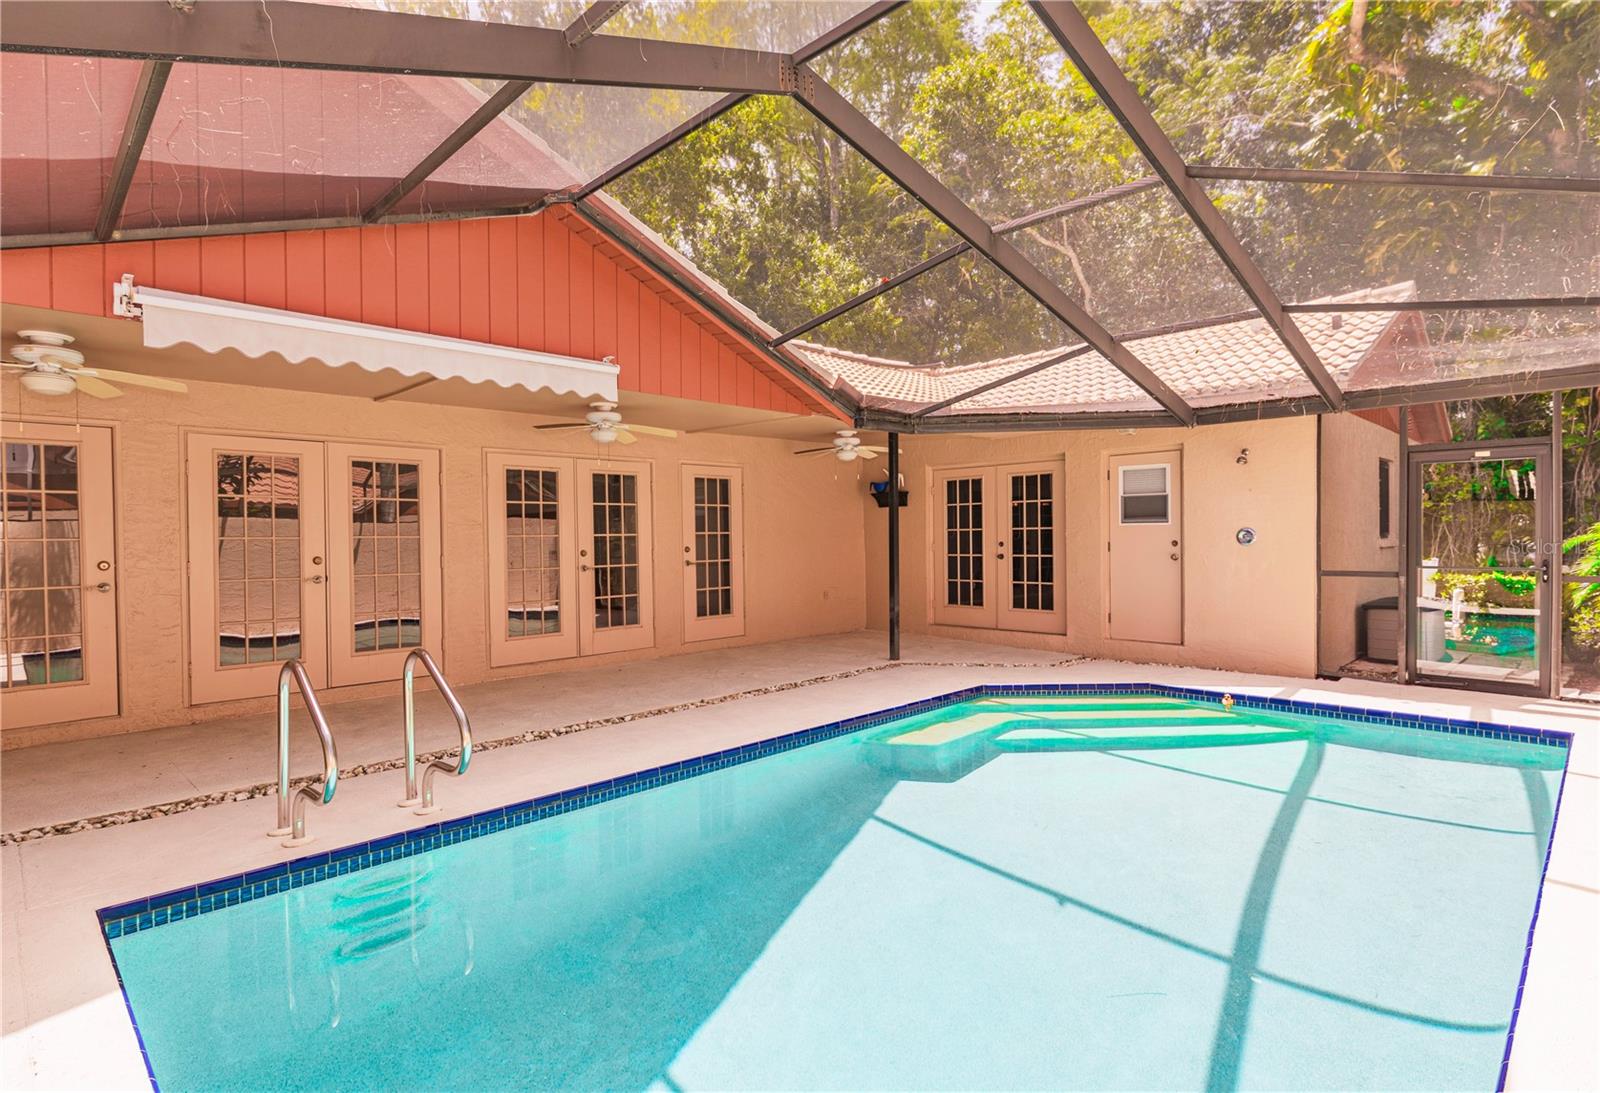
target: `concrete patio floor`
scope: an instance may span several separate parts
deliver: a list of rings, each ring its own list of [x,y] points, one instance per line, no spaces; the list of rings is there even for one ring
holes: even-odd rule
[[[1557,729],[1575,734],[1516,1035],[1509,1086],[1520,1089],[1600,1088],[1600,1061],[1592,1029],[1600,1026],[1600,858],[1600,715],[1591,707],[1470,692],[1449,692],[1355,680],[1326,682],[1101,661],[1060,662],[1056,654],[928,638],[908,639],[904,665],[885,666],[882,633],[857,633],[484,684],[461,691],[480,742],[555,734],[482,751],[463,780],[441,780],[438,791],[444,819],[984,682],[1164,682]],[[289,851],[265,836],[275,809],[270,795],[215,802],[195,799],[256,788],[273,776],[275,733],[272,717],[255,717],[7,752],[0,760],[0,824],[8,843],[0,848],[0,1084],[5,1088],[149,1088],[138,1048],[94,917],[97,907],[414,827],[424,822],[395,806],[404,778],[392,767],[342,780],[335,803],[308,816],[312,847]],[[344,769],[390,763],[401,754],[399,699],[343,703],[329,708]],[[450,746],[456,733],[436,696],[419,696],[419,751]],[[319,764],[309,733],[297,724],[295,772],[311,774]],[[102,816],[109,825],[50,835],[47,828]],[[187,801],[175,814],[134,819],[136,809]]]

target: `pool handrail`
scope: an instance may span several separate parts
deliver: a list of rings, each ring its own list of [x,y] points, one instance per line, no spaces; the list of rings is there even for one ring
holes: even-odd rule
[[[459,777],[467,771],[473,748],[473,741],[469,719],[460,701],[431,656],[424,648],[413,648],[405,659],[403,674],[406,795],[398,804],[400,808],[416,806],[415,814],[424,815],[439,811],[433,797],[433,779],[440,772],[452,777]],[[444,699],[456,721],[460,736],[460,753],[453,765],[443,759],[433,759],[423,768],[420,794],[418,788],[416,763],[414,678],[416,663],[421,663]]]
[[[267,834],[276,837],[286,836],[283,846],[298,846],[310,841],[305,834],[305,807],[307,800],[322,807],[333,801],[338,781],[338,764],[335,743],[328,723],[304,665],[297,657],[283,662],[278,681],[278,762],[277,827]],[[310,783],[290,793],[289,755],[290,693],[291,683],[298,687],[322,748],[324,763],[322,784]]]

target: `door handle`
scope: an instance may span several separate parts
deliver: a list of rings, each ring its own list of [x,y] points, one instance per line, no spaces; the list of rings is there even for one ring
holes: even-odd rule
[[[1179,560],[1179,554],[1175,552],[1170,554],[1170,559],[1175,561]]]
[[[1541,578],[1541,583],[1548,584],[1551,579],[1551,563],[1549,559],[1545,557],[1540,564]]]
[[[306,578],[305,579],[308,583],[319,584],[323,583],[324,579],[323,575],[317,574]]]
[[[102,581],[92,585],[84,585],[78,586],[84,590],[90,590],[104,593],[112,591],[112,586],[110,582]]]
[[[587,563],[583,564],[580,564],[580,572],[585,572],[589,571],[590,567]]]

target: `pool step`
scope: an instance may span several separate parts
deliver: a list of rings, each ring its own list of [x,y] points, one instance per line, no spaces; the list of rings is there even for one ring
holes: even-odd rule
[[[1106,708],[1080,707],[1065,709],[1054,707],[1037,711],[1007,707],[937,722],[891,737],[885,742],[899,746],[938,746],[1008,727],[1017,727],[1018,721],[1037,721],[1042,728],[1058,722],[1092,722],[1104,726],[1133,725],[1159,727],[1209,722],[1237,722],[1240,715],[1222,709],[1179,702],[1146,709],[1123,705]]]
[[[1198,720],[1187,724],[1199,731],[1178,733],[1162,732],[1140,732],[1132,734],[1112,728],[1087,728],[1059,731],[1042,728],[1017,729],[1002,734],[993,741],[995,747],[1007,751],[1115,751],[1218,747],[1288,742],[1307,739],[1309,734],[1303,731],[1250,725],[1226,726]],[[1184,727],[1184,723],[1174,723],[1163,728]]]

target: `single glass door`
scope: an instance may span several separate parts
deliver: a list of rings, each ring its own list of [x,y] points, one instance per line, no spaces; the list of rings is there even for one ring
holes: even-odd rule
[[[1545,694],[1549,677],[1550,592],[1553,539],[1543,489],[1549,453],[1543,446],[1498,445],[1469,451],[1423,451],[1411,453],[1412,533],[1409,548],[1412,588],[1408,649],[1415,680],[1474,688]]]

